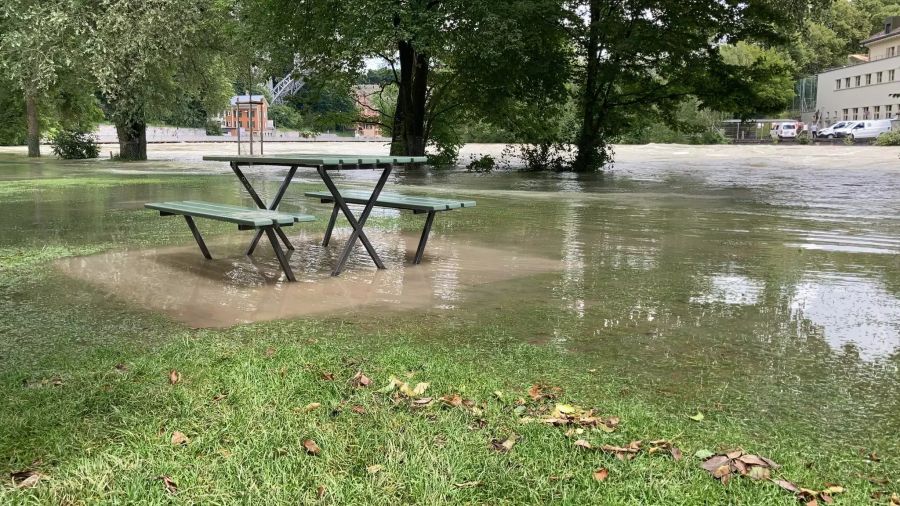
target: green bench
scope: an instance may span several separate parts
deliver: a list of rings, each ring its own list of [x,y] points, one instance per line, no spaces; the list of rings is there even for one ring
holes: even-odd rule
[[[380,207],[404,210],[411,210],[415,214],[427,213],[425,224],[415,255],[414,264],[420,264],[436,212],[475,207],[476,202],[417,196],[410,196],[395,194],[383,194],[378,195],[374,205]],[[340,208],[329,191],[320,191],[318,192],[306,192],[305,196],[319,199],[323,203],[335,203],[323,241],[323,246],[327,246]],[[342,190],[340,195],[346,203],[366,205],[371,196],[371,192],[366,190]]]
[[[180,215],[184,217],[203,255],[207,260],[212,258],[193,219],[195,217],[227,222],[237,224],[240,230],[256,230],[266,234],[274,250],[280,264],[288,280],[295,282],[295,278],[276,236],[276,232],[280,227],[291,226],[295,223],[315,221],[315,217],[308,215],[297,215],[265,209],[252,208],[196,201],[178,201],[174,202],[151,203],[145,204],[145,208],[156,210],[163,216]]]

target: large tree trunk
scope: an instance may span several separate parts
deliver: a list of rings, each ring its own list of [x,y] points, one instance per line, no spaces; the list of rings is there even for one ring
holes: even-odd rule
[[[119,157],[124,160],[134,161],[147,160],[146,123],[141,119],[130,118],[116,121],[116,127],[120,150]]]
[[[604,161],[601,151],[605,146],[603,137],[599,127],[599,115],[600,111],[598,83],[599,65],[599,26],[600,16],[598,2],[592,1],[590,7],[590,16],[586,52],[586,66],[584,87],[582,91],[581,109],[582,117],[579,136],[576,142],[577,154],[573,164],[573,170],[580,172],[597,170]]]
[[[430,70],[429,55],[417,52],[409,41],[399,41],[398,45],[400,61],[400,81],[398,85],[398,96],[392,132],[391,155],[398,156],[424,156],[427,143],[425,131],[426,115],[427,83]]]
[[[36,97],[30,94],[26,93],[25,98],[27,129],[27,144],[29,157],[40,157],[40,131],[38,107]]]

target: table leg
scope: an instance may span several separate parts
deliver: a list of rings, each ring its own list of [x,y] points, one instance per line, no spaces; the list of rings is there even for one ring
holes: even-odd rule
[[[435,215],[435,211],[430,211],[427,216],[424,228],[417,249],[414,260],[414,264],[420,264],[422,259],[428,238],[431,230]]]
[[[380,270],[386,268],[363,230],[365,224],[381,191],[386,183],[392,169],[392,165],[386,165],[368,201],[358,219],[354,216],[325,169],[320,165],[317,170],[334,198],[335,205],[339,206],[353,229],[351,236],[347,242],[341,255],[332,273],[333,277],[339,275],[349,257],[353,247],[358,239],[362,242],[373,261]]]
[[[333,207],[332,213],[325,233],[322,245],[323,247],[327,247],[330,241],[331,235],[336,222],[337,216],[340,208],[336,203]]]
[[[238,163],[232,162],[231,167],[254,201],[260,209],[276,210],[284,196],[299,166],[291,166],[286,176],[269,206],[266,206],[239,167]],[[276,226],[274,231],[289,250],[294,250],[294,247],[280,226]],[[263,230],[258,230],[247,249],[246,255],[252,255],[260,239],[263,234]]]
[[[292,282],[296,281],[295,277],[284,253],[273,230],[274,227],[265,227],[264,232],[268,238],[279,262],[288,280]]]

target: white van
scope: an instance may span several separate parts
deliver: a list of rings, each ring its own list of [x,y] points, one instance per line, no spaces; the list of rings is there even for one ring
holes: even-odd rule
[[[887,119],[885,120],[869,120],[856,122],[853,126],[847,129],[845,135],[850,137],[852,139],[869,139],[876,138],[883,134],[891,131],[891,120]]]
[[[796,138],[798,134],[798,126],[796,122],[787,122],[785,123],[773,123],[771,127],[770,134],[772,138],[784,139],[789,138]]]

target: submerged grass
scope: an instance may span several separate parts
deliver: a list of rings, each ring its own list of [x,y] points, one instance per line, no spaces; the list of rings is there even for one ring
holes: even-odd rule
[[[0,390],[0,504],[96,504],[100,503],[267,504],[527,503],[600,504],[796,504],[796,498],[771,483],[739,479],[724,486],[710,477],[693,453],[739,447],[769,457],[784,466],[774,474],[813,489],[835,482],[847,488],[837,504],[869,503],[872,492],[897,492],[896,484],[872,485],[900,468],[895,454],[866,459],[869,449],[818,447],[813,437],[787,420],[760,430],[756,412],[738,416],[704,405],[705,420],[690,420],[698,407],[653,398],[650,389],[604,370],[597,370],[582,356],[547,347],[527,345],[500,320],[494,322],[453,320],[434,315],[306,319],[237,326],[222,330],[191,330],[62,277],[46,267],[55,258],[116,248],[115,239],[95,243],[21,244],[0,249]],[[589,431],[581,436],[594,444],[624,445],[633,440],[669,439],[684,451],[684,460],[644,453],[627,462],[603,452],[579,450],[563,428],[522,422],[516,404],[535,383],[562,388],[558,401],[596,409],[602,414],[622,419],[615,432]],[[481,412],[458,408],[415,408],[378,391],[393,375],[411,382],[429,382],[428,396],[458,394],[477,403]],[[144,219],[145,213],[118,211],[136,229],[140,245],[190,239],[175,220]],[[30,469],[44,475],[33,488],[16,488],[9,473]],[[509,453],[494,450],[491,440],[519,437]],[[354,387],[349,380],[359,371],[374,380],[369,387]],[[310,456],[302,444],[314,439],[322,453]],[[596,481],[591,473],[600,467],[610,470],[607,481]],[[188,436],[187,445],[172,445],[175,430]],[[168,477],[178,488],[168,491],[162,477]],[[172,370],[178,371],[179,382],[169,381]],[[416,228],[404,219],[398,226]]]

